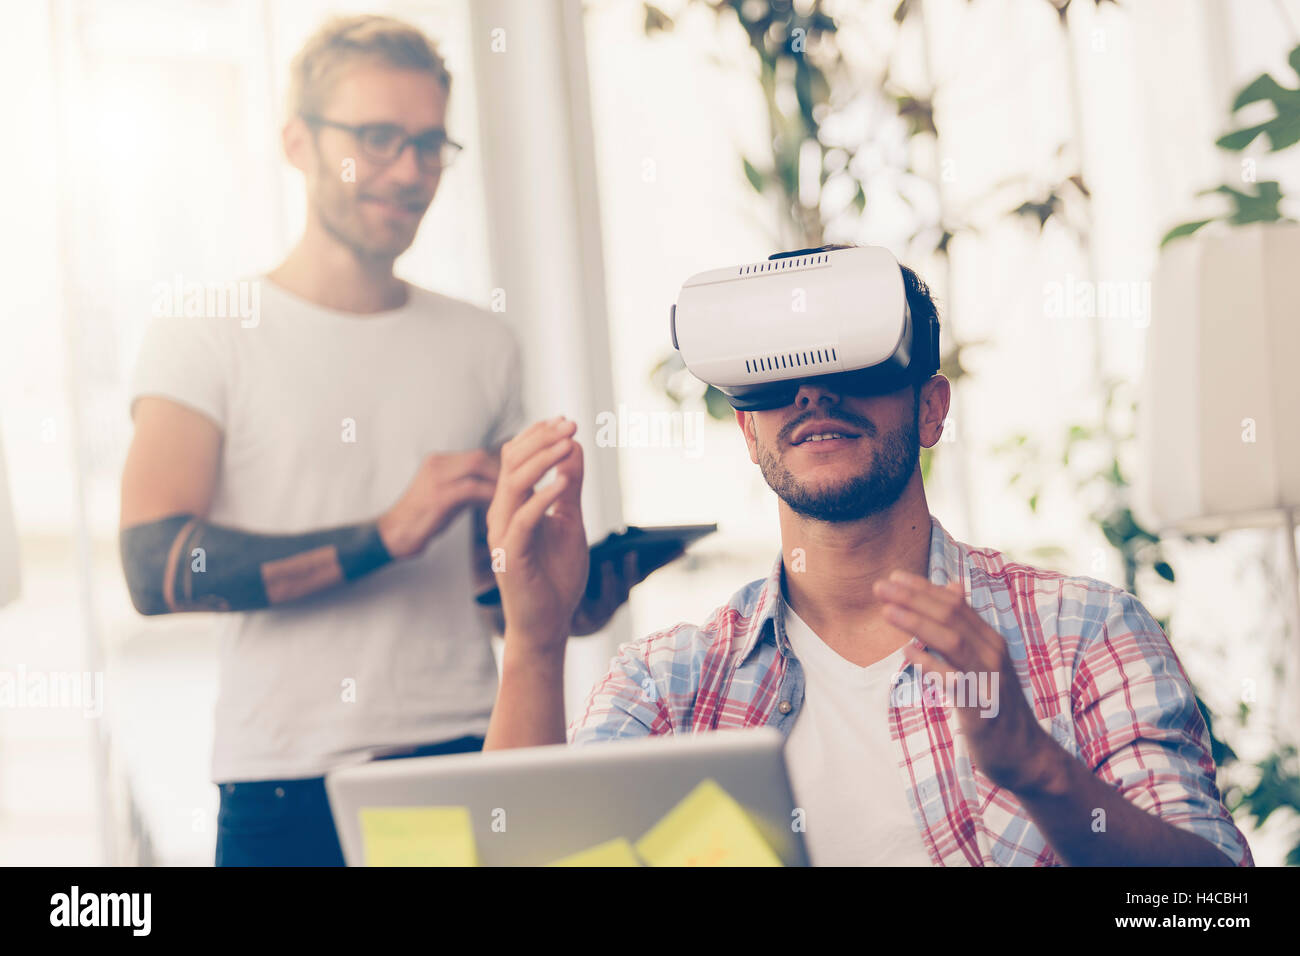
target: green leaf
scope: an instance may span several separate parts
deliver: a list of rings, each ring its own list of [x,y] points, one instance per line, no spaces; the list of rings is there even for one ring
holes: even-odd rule
[[[793,85],[804,128],[814,137],[819,125],[814,116],[814,107],[816,103],[813,90],[813,81],[811,73],[809,60],[801,54],[790,54],[794,57],[795,73]]]
[[[1215,141],[1216,146],[1229,151],[1241,151],[1247,146],[1261,133],[1267,129],[1267,124],[1259,124],[1255,126],[1245,128],[1222,136]]]
[[[1160,249],[1173,240],[1190,235],[1214,220],[1210,219],[1204,219],[1198,221],[1188,222],[1178,225],[1165,234],[1160,241],[1159,245]]]
[[[1211,711],[1197,693],[1194,698],[1204,720],[1211,743],[1211,755],[1216,765],[1221,768],[1225,764],[1238,759],[1236,754],[1230,746],[1215,735],[1214,730],[1214,719]]]
[[[1256,764],[1260,772],[1259,782],[1243,796],[1243,804],[1260,825],[1275,811],[1284,808],[1300,813],[1300,780],[1292,766],[1296,753],[1294,746],[1283,745],[1278,750]]]
[[[754,190],[761,195],[764,191],[765,183],[765,178],[763,174],[759,172],[747,158],[742,157],[742,161],[745,175]]]
[[[1240,225],[1256,222],[1276,222],[1283,218],[1279,205],[1282,197],[1279,183],[1275,181],[1262,181],[1255,184],[1257,191],[1253,194],[1239,190],[1225,184],[1209,189],[1200,191],[1198,195],[1220,194],[1228,197],[1234,208],[1227,218],[1229,222]]]
[[[776,162],[775,170],[779,184],[785,195],[793,201],[798,197],[798,160],[799,144],[786,145],[784,137],[774,151],[774,158]]]
[[[1251,104],[1263,101],[1271,101],[1274,107],[1274,116],[1266,122],[1224,135],[1215,143],[1223,148],[1236,151],[1242,149],[1262,133],[1268,137],[1270,143],[1269,152],[1277,152],[1300,142],[1300,88],[1292,89],[1284,87],[1269,74],[1262,74],[1244,88],[1234,101],[1232,108],[1234,113]]]
[[[1153,565],[1154,571],[1167,581],[1173,582],[1175,578],[1174,572],[1170,564],[1164,561],[1158,561]]]

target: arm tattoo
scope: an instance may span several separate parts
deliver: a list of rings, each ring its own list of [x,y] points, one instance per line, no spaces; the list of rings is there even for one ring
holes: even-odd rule
[[[144,615],[188,611],[239,611],[264,608],[291,601],[363,576],[392,561],[374,522],[301,534],[265,535],[210,524],[194,515],[181,514],[124,529],[120,535],[121,558],[133,604]]]

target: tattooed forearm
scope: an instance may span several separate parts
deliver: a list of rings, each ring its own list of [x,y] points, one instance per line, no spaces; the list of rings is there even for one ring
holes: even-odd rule
[[[119,537],[122,562],[133,604],[140,613],[151,615],[187,611],[237,611],[264,608],[310,595],[362,576],[392,561],[374,522],[294,535],[265,535],[214,525],[192,515],[177,515],[123,529]]]

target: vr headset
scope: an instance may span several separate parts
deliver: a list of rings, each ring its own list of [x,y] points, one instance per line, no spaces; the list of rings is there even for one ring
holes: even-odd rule
[[[769,410],[792,404],[802,383],[819,384],[843,394],[865,397],[889,393],[931,376],[939,369],[939,325],[935,318],[916,326],[909,309],[900,265],[889,251],[878,246],[840,249],[807,249],[773,255],[765,261],[698,273],[685,281],[669,316],[672,341],[690,373],[723,393],[735,409],[746,411]]]

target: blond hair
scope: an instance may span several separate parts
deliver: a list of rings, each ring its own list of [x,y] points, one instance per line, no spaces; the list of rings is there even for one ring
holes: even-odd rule
[[[337,80],[346,67],[357,62],[381,63],[394,68],[420,70],[432,73],[449,92],[451,77],[433,43],[419,29],[393,18],[373,15],[332,18],[321,26],[307,41],[292,61],[286,106],[288,118],[303,115],[319,114]]]

